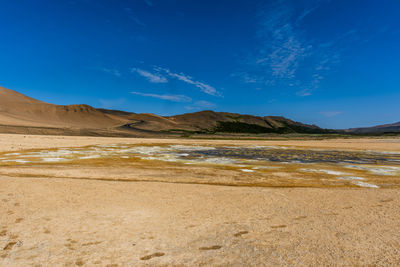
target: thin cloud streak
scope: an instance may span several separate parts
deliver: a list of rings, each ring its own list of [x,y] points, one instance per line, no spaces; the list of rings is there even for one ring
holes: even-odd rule
[[[113,75],[117,77],[121,77],[122,75],[120,71],[116,69],[108,68],[88,68],[90,69],[102,71],[109,74]]]
[[[131,72],[135,72],[140,75],[144,77],[149,81],[153,83],[167,83],[168,81],[165,77],[157,73],[151,73],[147,71],[140,69],[136,68],[132,68]]]
[[[139,68],[132,68],[130,72],[136,73],[144,77],[153,83],[167,83],[168,81],[167,77],[175,79],[194,86],[200,89],[204,93],[209,95],[222,97],[222,94],[214,87],[206,83],[199,81],[195,80],[190,76],[183,73],[176,73],[166,68],[155,66],[153,68],[154,72],[150,72]]]
[[[312,95],[312,94],[311,90],[307,89],[304,89],[295,93],[297,94],[295,95],[299,96],[304,97]]]
[[[138,25],[142,27],[145,27],[146,26],[144,22],[142,22],[139,18],[135,16],[132,9],[128,7],[123,9],[125,10],[124,11],[128,14],[129,18],[133,21]]]
[[[131,94],[137,95],[145,97],[150,97],[159,99],[166,100],[174,102],[190,102],[193,100],[189,97],[184,95],[172,95],[162,94],[164,95],[148,93],[136,92],[131,92]]]
[[[176,73],[172,72],[168,69],[156,67],[155,69],[159,71],[163,71],[168,75],[181,81],[195,86],[201,90],[204,93],[214,96],[221,96],[221,93],[217,91],[214,87],[203,82],[197,81],[195,80],[190,76],[183,73]]]

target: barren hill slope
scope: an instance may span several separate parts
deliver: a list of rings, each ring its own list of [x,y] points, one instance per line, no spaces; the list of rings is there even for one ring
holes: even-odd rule
[[[113,127],[124,123],[123,119],[117,116],[106,114],[88,105],[56,105],[43,102],[29,97],[12,90],[0,87],[0,124],[6,125],[21,126],[52,127],[92,128],[104,128]]]
[[[400,122],[396,122],[398,123],[380,125],[371,127],[355,128],[347,129],[346,132],[360,134],[370,134],[389,133],[395,133],[400,132]]]
[[[294,132],[303,133],[324,133],[329,132],[314,125],[309,125],[296,122],[280,116],[267,116],[263,117],[250,115],[245,115],[234,113],[207,111],[199,111],[201,112],[190,113],[168,117],[169,119],[175,122],[179,125],[184,126],[193,130],[211,132],[225,132],[248,133],[290,133]]]
[[[79,134],[118,135],[130,135],[135,136],[149,134],[168,134],[180,132],[215,133],[323,133],[330,132],[313,125],[308,125],[292,121],[283,117],[269,116],[264,117],[223,112],[205,111],[166,117],[148,113],[139,114],[117,110],[97,109],[87,105],[57,105],[43,102],[29,97],[12,90],[0,87],[0,131],[8,126],[7,132],[14,131],[9,128],[18,127],[18,133],[23,133],[25,128],[35,129],[35,133],[48,133],[50,127],[53,134],[61,134],[62,132],[53,129],[72,129]],[[44,128],[38,132],[36,128]],[[33,133],[30,129],[27,133]]]

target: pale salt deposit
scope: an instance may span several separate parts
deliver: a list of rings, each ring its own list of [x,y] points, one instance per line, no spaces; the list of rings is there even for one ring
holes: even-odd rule
[[[201,162],[217,164],[232,165],[236,164],[238,161],[234,159],[223,157],[219,157],[221,158],[208,158],[201,160],[194,161],[199,162]]]
[[[359,181],[357,181],[353,183],[356,185],[362,187],[374,188],[378,188],[380,187],[374,184],[367,183]]]
[[[42,160],[45,162],[58,162],[68,160],[64,158],[43,158]]]
[[[100,155],[91,155],[87,156],[79,157],[79,159],[90,159],[99,158],[102,156]]]
[[[257,166],[255,167],[251,168],[255,170],[262,169],[278,169],[282,167],[276,166]]]
[[[362,170],[364,170],[374,174],[383,175],[394,175],[399,174],[400,176],[400,167],[386,166],[379,166],[375,167],[367,166],[347,165],[344,167],[348,168]]]
[[[375,175],[382,175],[400,176],[400,167],[393,166],[384,166],[369,164],[358,164],[357,158],[348,160],[351,155],[340,157],[340,153],[331,155],[337,161],[329,161],[325,168],[319,168],[325,159],[325,155],[315,155],[299,150],[290,151],[291,147],[277,146],[224,146],[178,145],[147,145],[131,146],[114,144],[110,145],[89,146],[82,148],[64,148],[56,150],[29,151],[18,153],[3,154],[0,163],[13,163],[24,164],[33,163],[37,164],[56,163],[64,164],[75,160],[118,158],[124,159],[133,158],[154,161],[174,162],[184,164],[226,166],[236,167],[241,172],[251,173],[257,170],[266,170],[257,172],[257,175],[267,175],[268,170],[279,169],[286,172],[299,175],[298,179],[315,179],[315,175],[307,178],[307,173],[325,174],[336,176],[340,180],[350,181],[361,187],[380,187],[376,185],[359,181],[367,179],[359,176],[360,170]],[[396,156],[387,155],[386,162],[396,160]],[[385,157],[384,154],[377,154],[380,160]],[[327,177],[319,176],[320,181]],[[281,154],[277,149],[285,150]],[[249,152],[248,148],[256,150]],[[274,166],[264,166],[269,163]],[[325,149],[329,153],[335,153]],[[333,171],[330,167],[336,167]],[[305,159],[300,158],[303,154]],[[260,153],[264,157],[259,157]],[[301,168],[306,166],[311,168]],[[397,164],[392,162],[391,165]],[[351,164],[345,162],[353,162]]]
[[[305,172],[320,173],[324,173],[332,175],[345,175],[346,173],[338,171],[329,170],[323,169],[311,169],[303,168],[301,169],[300,170],[300,171]]]
[[[203,146],[198,146],[180,145],[171,145],[170,148],[176,150],[184,150],[197,151],[208,150],[212,150],[216,149],[215,147]]]
[[[20,153],[6,153],[8,154],[4,154],[4,156],[9,156],[20,155]]]
[[[22,159],[16,159],[12,160],[4,160],[1,162],[8,162],[23,163],[29,163],[30,161]]]
[[[338,179],[343,180],[351,180],[349,181],[354,180],[364,180],[366,179],[362,177],[352,176],[345,176],[343,177],[338,177]]]

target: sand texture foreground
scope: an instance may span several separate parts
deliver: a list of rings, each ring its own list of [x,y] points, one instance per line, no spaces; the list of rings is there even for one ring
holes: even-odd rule
[[[20,175],[7,175],[8,169],[17,167],[1,167],[0,186],[0,266],[139,266],[143,265],[158,266],[264,266],[281,266],[362,265],[397,266],[400,259],[400,189],[350,188],[240,187],[177,183],[128,181],[113,181],[65,176],[63,168],[59,173],[44,169],[33,177],[21,171]],[[101,138],[44,136],[0,135],[0,150],[4,151],[111,144],[225,144],[289,145],[310,148],[331,148],[361,150],[400,151],[399,139],[375,140],[279,141],[227,141]],[[74,164],[75,172],[79,173],[80,167]]]

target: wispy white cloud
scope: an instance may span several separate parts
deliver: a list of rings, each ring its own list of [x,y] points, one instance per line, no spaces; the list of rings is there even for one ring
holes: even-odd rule
[[[323,112],[318,112],[322,115],[326,117],[334,117],[339,115],[343,113],[342,111],[321,111]]]
[[[287,1],[279,1],[262,11],[260,16],[261,20],[259,29],[257,35],[261,43],[261,48],[258,53],[255,63],[266,68],[270,74],[272,79],[276,78],[283,79],[290,79],[294,78],[298,67],[301,60],[305,58],[311,47],[303,37],[300,31],[297,30],[293,20],[293,9]]]
[[[133,21],[139,26],[144,27],[146,26],[144,22],[139,19],[134,13],[132,9],[128,7],[124,8],[124,11],[128,14],[129,18]]]
[[[321,85],[326,73],[337,60],[339,55],[331,49],[335,46],[335,41],[327,43],[322,43],[317,40],[309,38],[303,27],[303,20],[309,16],[323,4],[329,2],[329,0],[317,0],[308,2],[300,8],[298,4],[295,10],[294,2],[287,0],[281,0],[279,1],[272,1],[259,11],[258,18],[259,23],[256,36],[258,41],[258,46],[254,52],[245,58],[245,70],[236,74],[242,78],[244,83],[256,83],[264,87],[297,88],[297,95],[302,96],[308,96]]]
[[[142,76],[146,78],[153,83],[167,83],[168,81],[167,77],[169,78],[176,79],[183,82],[194,86],[200,89],[204,93],[214,96],[222,96],[222,94],[214,87],[204,82],[195,80],[194,78],[186,74],[182,73],[176,73],[167,68],[163,68],[158,66],[153,67],[153,73],[139,68],[132,68],[131,71],[137,73]]]
[[[169,70],[164,68],[156,67],[155,69],[159,71],[163,71],[168,75],[183,82],[196,86],[198,88],[204,93],[215,96],[221,96],[221,93],[219,92],[212,86],[203,82],[197,81],[195,80],[190,76],[183,73],[175,73]]]
[[[107,68],[102,67],[98,68],[99,67],[93,67],[95,68],[88,67],[88,69],[97,70],[102,71],[115,76],[120,77],[122,76],[121,72],[117,69]]]
[[[215,104],[207,101],[201,100],[199,101],[197,101],[191,105],[184,107],[188,110],[197,110],[206,109],[210,109],[216,106]]]
[[[189,97],[184,95],[180,95],[158,94],[147,93],[137,92],[130,92],[135,95],[140,95],[140,96],[156,98],[160,99],[165,100],[176,102],[190,102],[193,100]]]
[[[301,91],[296,92],[296,95],[303,97],[312,95],[312,91],[309,89],[302,89],[304,90],[299,90]]]
[[[309,4],[310,5],[305,7],[297,18],[296,21],[296,23],[301,23],[303,19],[304,19],[315,10],[320,6],[325,3],[328,3],[332,0],[314,0],[309,3]]]
[[[143,70],[138,68],[132,68],[131,71],[136,73],[144,77],[150,81],[150,82],[155,83],[166,83],[168,82],[167,78],[162,75],[158,73],[152,73],[148,71]]]

